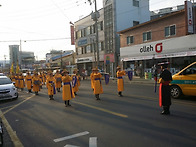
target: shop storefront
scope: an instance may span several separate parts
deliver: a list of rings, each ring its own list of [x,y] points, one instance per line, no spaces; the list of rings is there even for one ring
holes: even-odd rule
[[[121,61],[123,62],[124,68],[130,68],[136,72],[133,73],[137,75],[144,76],[145,71],[146,72],[151,72],[154,65],[160,62],[165,61],[169,61],[170,63],[170,70],[171,70],[173,74],[179,71],[180,69],[193,62],[196,61],[196,35],[194,34],[195,35],[190,35],[179,37],[168,39],[145,43],[133,46],[124,47],[120,49]]]

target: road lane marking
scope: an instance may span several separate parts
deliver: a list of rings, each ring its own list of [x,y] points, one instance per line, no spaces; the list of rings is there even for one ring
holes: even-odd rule
[[[19,106],[30,99],[34,97],[36,95],[33,95],[27,98],[21,102],[15,105],[11,108],[4,112],[3,111],[3,115],[4,115],[15,108]]]
[[[0,109],[0,115],[2,119],[2,121],[11,139],[12,140],[15,147],[23,147],[23,145],[19,139],[16,134],[16,131],[15,133],[6,119],[4,115]]]
[[[90,137],[89,140],[89,147],[97,147],[97,137]]]
[[[83,103],[79,102],[73,101],[73,103],[79,104],[84,106],[98,110],[111,114],[121,117],[128,118],[128,116],[123,114],[114,112],[106,109],[94,106]]]
[[[78,147],[80,146],[68,145],[63,146],[66,147]]]
[[[60,138],[54,139],[54,142],[59,142],[70,139],[82,136],[89,134],[89,133],[90,132],[87,131],[83,132],[72,135]]]

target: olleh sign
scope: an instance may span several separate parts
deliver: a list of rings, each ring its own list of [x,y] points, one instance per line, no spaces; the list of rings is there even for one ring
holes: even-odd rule
[[[153,47],[152,45],[148,46],[144,46],[140,48],[140,53],[150,52],[154,52],[155,51],[157,53],[161,53],[163,49],[162,43],[158,43]]]

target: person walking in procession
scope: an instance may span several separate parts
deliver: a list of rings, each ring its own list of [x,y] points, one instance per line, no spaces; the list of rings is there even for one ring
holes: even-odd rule
[[[56,95],[55,84],[55,78],[54,78],[52,73],[49,73],[49,77],[47,78],[46,83],[48,90],[49,100],[54,100],[53,96],[54,96],[55,93]]]
[[[72,80],[72,83],[73,91],[76,97],[77,94],[76,92],[80,91],[79,90],[78,81],[79,80],[77,76],[77,70],[76,68],[73,72],[73,75],[71,76]]]
[[[103,87],[102,89],[101,79],[102,75],[98,72],[98,68],[96,67],[94,70],[93,68],[94,72],[93,77],[94,85],[93,83],[94,87],[94,93],[97,100],[100,100],[99,95],[103,93]]]
[[[160,85],[159,90],[159,106],[162,107],[163,107],[163,111],[160,113],[163,115],[169,115],[170,113],[171,98],[170,93],[170,88],[169,84],[172,80],[172,76],[171,72],[167,69],[169,63],[168,62],[164,62],[164,63],[157,64],[161,66],[161,72],[159,81]]]
[[[68,71],[66,70],[64,70],[62,74],[63,75],[62,80],[63,85],[62,90],[62,98],[65,103],[66,108],[67,106],[71,106],[70,101],[71,99],[75,97],[74,93],[72,89],[71,83],[72,79],[68,74]]]
[[[18,81],[18,88],[22,89],[21,90],[22,92],[25,86],[24,77],[21,72],[20,74],[19,72]]]
[[[124,84],[123,77],[122,76],[126,75],[126,72],[123,70],[122,72],[120,66],[118,66],[117,69],[117,86],[118,94],[121,98],[123,96],[122,93],[123,90],[124,92]]]
[[[93,67],[92,72],[90,75],[91,83],[91,87],[93,91],[94,89],[94,82],[93,77],[95,70],[94,72],[95,68],[94,69]]]
[[[30,93],[32,88],[32,77],[30,73],[28,71],[26,76],[25,79],[25,80],[27,87],[28,92]]]
[[[55,79],[55,85],[58,92],[60,92],[60,88],[62,87],[62,75],[60,74],[58,70],[57,69],[55,76],[54,75]]]
[[[33,87],[33,91],[34,91],[37,96],[38,94],[38,93],[40,90],[40,86],[41,80],[38,75],[39,74],[35,72],[33,78],[32,79]]]

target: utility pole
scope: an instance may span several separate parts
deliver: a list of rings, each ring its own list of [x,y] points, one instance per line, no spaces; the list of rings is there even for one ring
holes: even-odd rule
[[[100,16],[99,12],[97,10],[97,4],[96,0],[94,0],[95,6],[95,12],[91,14],[91,18],[92,18],[94,22],[95,20],[95,28],[96,38],[96,42],[95,49],[97,53],[97,63],[96,61],[95,59],[96,65],[96,67],[97,65],[99,69],[99,41],[98,36],[99,38],[98,31],[98,19]],[[91,0],[88,0],[91,6],[92,3]]]

